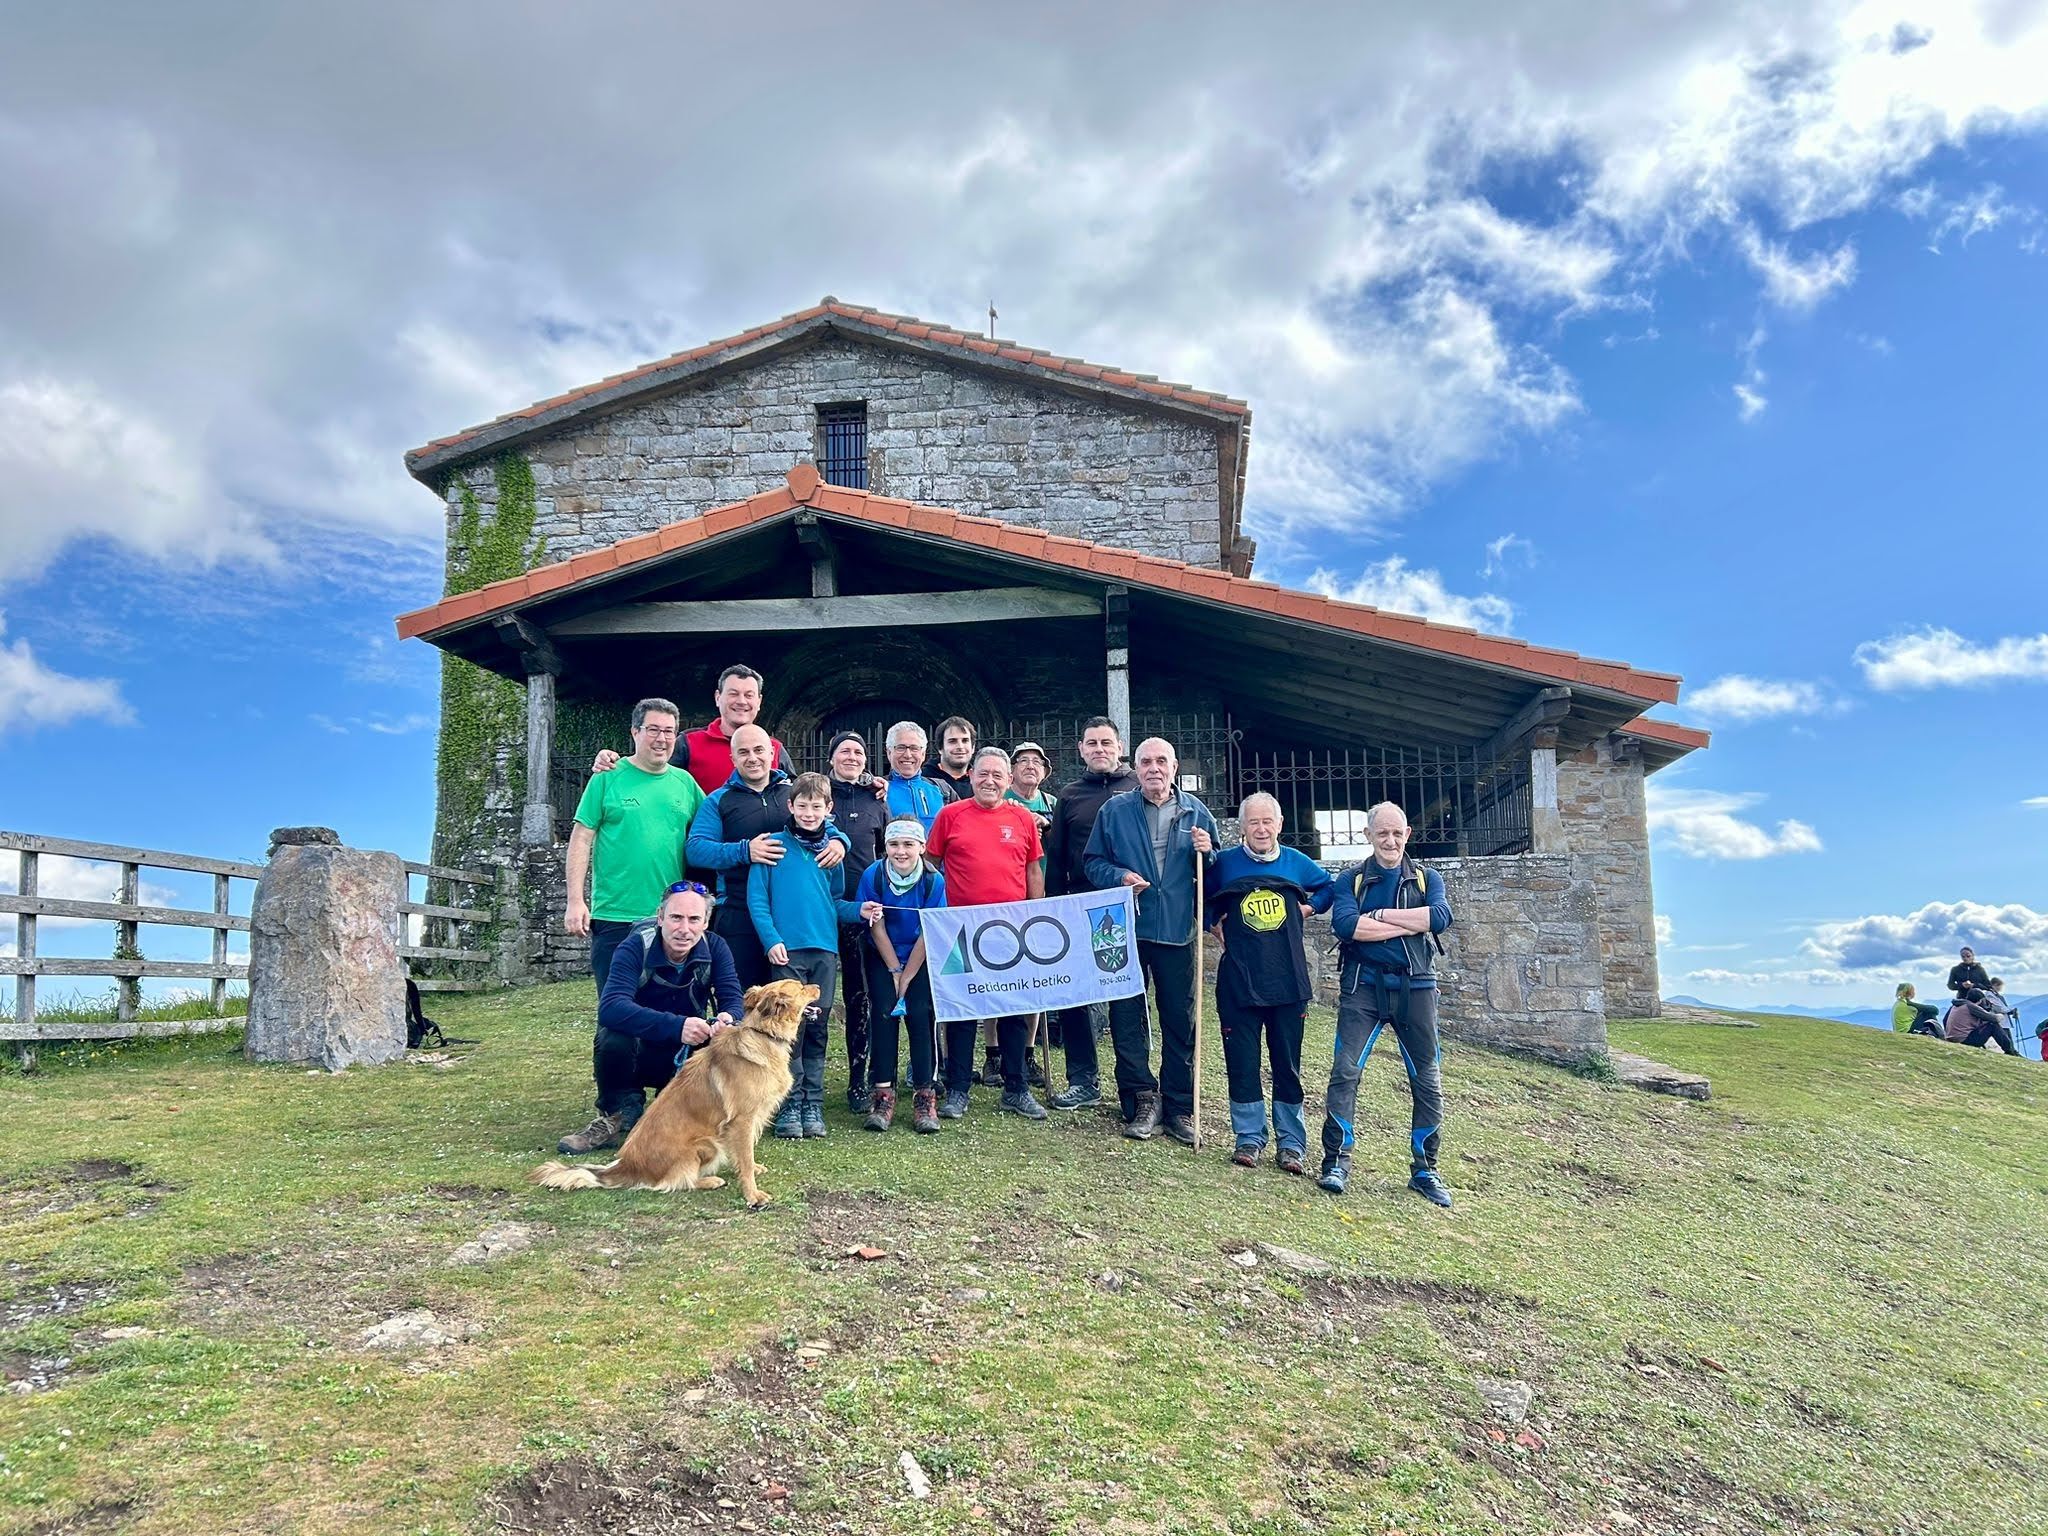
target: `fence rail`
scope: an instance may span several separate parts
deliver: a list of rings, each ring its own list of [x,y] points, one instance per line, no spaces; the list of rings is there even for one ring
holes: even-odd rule
[[[0,1018],[0,1040],[17,1043],[30,1060],[34,1041],[127,1038],[229,1028],[244,1022],[245,1014],[227,1015],[227,984],[248,979],[248,965],[228,960],[228,935],[250,932],[250,918],[233,912],[233,881],[255,882],[265,870],[263,864],[0,830],[0,852],[18,856],[19,874],[15,892],[0,891],[0,915],[15,918],[16,953],[0,957],[0,975],[16,978],[13,1019]],[[434,925],[419,944],[400,945],[398,955],[407,962],[430,962],[442,973],[418,978],[422,991],[451,992],[483,991],[493,984],[487,971],[493,952],[453,928],[487,925],[497,916],[490,905],[458,905],[451,890],[444,901],[411,900],[414,879],[481,891],[486,902],[496,899],[495,875],[408,860],[402,918]],[[115,1020],[101,1022],[38,1020],[37,981],[41,977],[111,978],[116,984]],[[117,866],[119,888],[111,901],[45,896],[40,891],[44,858],[65,858]],[[211,1018],[154,1021],[141,1019],[141,982],[146,979],[208,980]],[[38,954],[39,922],[47,918],[113,923],[113,952],[107,957],[52,957]],[[146,869],[210,876],[214,885],[211,911],[141,902],[141,871]],[[211,961],[149,959],[142,954],[139,931],[144,925],[209,929],[213,936]]]

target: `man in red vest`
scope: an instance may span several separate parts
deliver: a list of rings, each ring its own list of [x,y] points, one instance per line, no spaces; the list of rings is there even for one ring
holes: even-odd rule
[[[756,723],[762,705],[763,681],[761,674],[745,664],[733,664],[720,673],[714,698],[719,714],[704,727],[688,731],[675,755],[677,764],[685,768],[707,795],[724,786],[734,774],[730,737],[742,727]],[[772,737],[772,768],[793,773],[785,745]],[[608,749],[598,752],[591,769],[595,773],[608,772],[619,760],[619,754]]]

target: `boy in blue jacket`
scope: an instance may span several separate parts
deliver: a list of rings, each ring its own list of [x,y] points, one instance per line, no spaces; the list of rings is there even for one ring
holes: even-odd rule
[[[1307,1144],[1300,1065],[1306,1010],[1312,995],[1306,963],[1303,926],[1305,914],[1328,912],[1336,892],[1330,873],[1297,849],[1281,846],[1282,814],[1277,798],[1262,792],[1247,797],[1239,810],[1243,842],[1217,856],[1206,892],[1205,923],[1223,943],[1217,971],[1216,998],[1229,1082],[1235,1165],[1253,1168],[1267,1143],[1267,1103],[1261,1080],[1261,1048],[1271,1057],[1271,1116],[1278,1143],[1277,1166],[1285,1173],[1303,1175]]]
[[[748,910],[774,979],[798,979],[818,987],[818,1001],[808,1007],[791,1050],[792,1088],[773,1124],[773,1135],[786,1139],[826,1136],[822,1105],[829,1002],[836,987],[840,925],[860,922],[859,906],[846,898],[844,865],[836,862],[827,867],[818,863],[832,837],[826,823],[832,803],[831,786],[822,774],[803,773],[789,787],[787,824],[772,836],[782,853],[772,862],[756,864],[747,885]]]

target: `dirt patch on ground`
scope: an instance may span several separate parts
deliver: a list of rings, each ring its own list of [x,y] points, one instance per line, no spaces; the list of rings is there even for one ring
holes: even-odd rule
[[[134,1523],[141,1513],[139,1506],[131,1501],[121,1500],[93,1503],[69,1515],[50,1518],[27,1528],[22,1536],[99,1536],[124,1529]]]
[[[146,1214],[172,1186],[150,1180],[144,1171],[123,1160],[107,1158],[90,1158],[25,1171],[0,1180],[0,1234],[10,1228],[26,1226],[37,1218],[93,1207],[93,1217]]]
[[[1803,1522],[1775,1500],[1759,1500],[1703,1465],[1683,1461],[1648,1465],[1621,1463],[1594,1447],[1552,1446],[1539,1431],[1507,1435],[1497,1426],[1466,1425],[1459,1453],[1467,1459],[1484,1462],[1526,1498],[1547,1506],[1560,1526],[1579,1531],[1649,1536],[1750,1536],[1804,1530]]]
[[[281,1331],[332,1344],[353,1340],[362,1330],[397,1313],[420,1307],[446,1310],[433,1285],[447,1251],[439,1244],[406,1247],[360,1243],[347,1247],[276,1248],[257,1253],[226,1253],[185,1268],[173,1308],[178,1319],[220,1336]]]
[[[1636,1185],[1612,1173],[1596,1169],[1576,1160],[1553,1160],[1546,1165],[1550,1171],[1572,1182],[1586,1201],[1595,1202],[1633,1198],[1638,1192]]]
[[[52,1319],[68,1319],[117,1298],[119,1287],[111,1282],[65,1280],[25,1288],[0,1305],[0,1331],[14,1331]],[[9,1265],[8,1270],[20,1278],[27,1278],[30,1273],[25,1266]]]

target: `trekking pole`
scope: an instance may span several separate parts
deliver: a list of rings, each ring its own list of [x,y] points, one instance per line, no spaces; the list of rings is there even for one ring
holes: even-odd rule
[[[1199,1152],[1201,1145],[1201,1096],[1205,939],[1205,891],[1204,858],[1201,850],[1194,850],[1196,936],[1195,947],[1192,1073],[1193,1077],[1193,1122],[1195,1134],[1195,1149]]]

